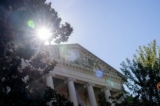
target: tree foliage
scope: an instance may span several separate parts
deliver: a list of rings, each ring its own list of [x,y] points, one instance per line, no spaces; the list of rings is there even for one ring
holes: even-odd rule
[[[121,63],[122,67],[121,69],[122,71],[128,79],[125,84],[126,84],[128,88],[132,91],[135,96],[135,97],[139,99],[139,101],[143,102],[145,106],[155,106],[160,105],[160,94],[156,87],[157,83],[160,82],[160,73],[159,75],[160,69],[160,48],[156,45],[156,41],[155,40],[149,44],[147,45],[149,46],[140,46],[137,52],[139,54],[135,55],[132,61],[128,59],[126,60],[128,61]]]
[[[106,99],[105,97],[104,99],[104,95],[98,95],[98,98],[100,98],[98,102],[99,106],[111,106],[111,103],[107,102]]]
[[[52,37],[48,40],[50,41],[54,39],[55,43],[66,42],[73,30],[69,23],[61,24],[61,18],[58,17],[58,13],[51,7],[51,3],[47,3],[46,0],[0,0],[0,58],[0,106],[72,106],[74,105],[65,98],[65,97],[58,94],[50,88],[45,86],[43,80],[48,73],[56,67],[56,63],[53,59],[52,61],[48,59],[49,54],[43,49],[42,43],[36,36],[36,31],[39,27],[43,26],[52,30]]]
[[[61,18],[58,17],[58,13],[51,7],[51,3],[47,3],[46,0],[1,0],[0,3],[0,18],[1,26],[0,24],[1,39],[3,39],[5,41],[11,41],[16,38],[17,39],[28,42],[29,41],[32,39],[34,43],[36,39],[33,39],[35,36],[36,29],[42,26],[44,26],[47,28],[52,29],[50,30],[54,33],[52,36],[50,40],[51,40],[54,38],[58,43],[67,41],[69,37],[73,30],[69,23],[61,24]],[[32,25],[33,26],[28,25],[30,21]]]

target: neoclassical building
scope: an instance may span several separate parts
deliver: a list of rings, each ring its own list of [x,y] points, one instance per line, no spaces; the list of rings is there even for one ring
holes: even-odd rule
[[[109,65],[105,62],[78,44],[62,44],[60,45],[56,45],[46,46],[46,49],[49,50],[50,55],[49,59],[53,60],[53,59],[57,61],[57,65],[55,69],[49,73],[46,78],[46,85],[49,86],[57,91],[58,93],[63,94],[71,101],[74,103],[74,106],[78,106],[79,103],[82,106],[98,106],[98,102],[100,99],[104,99],[109,102],[111,102],[111,100],[107,97],[111,96],[115,96],[122,92],[122,85],[123,83],[122,78],[126,78],[124,76],[111,66]],[[98,95],[101,95],[101,98],[98,97]]]

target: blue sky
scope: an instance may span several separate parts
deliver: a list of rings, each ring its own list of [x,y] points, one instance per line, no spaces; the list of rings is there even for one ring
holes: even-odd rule
[[[74,31],[67,43],[77,43],[81,45],[113,67],[119,71],[120,71],[120,65],[127,57],[131,60],[134,53],[135,55],[137,47],[141,45],[146,45],[155,39],[157,40],[157,44],[160,45],[160,0],[47,0],[52,2],[52,6],[58,13],[61,18],[62,18],[63,22],[68,22],[74,27]]]

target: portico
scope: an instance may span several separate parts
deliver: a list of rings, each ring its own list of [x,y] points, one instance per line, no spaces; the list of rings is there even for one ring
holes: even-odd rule
[[[46,77],[46,85],[57,91],[58,93],[63,94],[69,99],[73,102],[74,106],[78,106],[78,104],[81,104],[81,106],[98,106],[98,94],[104,94],[107,102],[112,102],[109,98],[110,95],[111,97],[113,92],[116,93],[121,91],[123,82],[121,77],[125,77],[112,67],[85,49],[81,46],[77,44],[69,44],[67,45],[55,45],[51,48],[50,49],[50,54],[53,55],[49,58],[52,60],[53,59],[57,61],[57,65],[55,69],[50,72]],[[95,74],[95,73],[97,69],[102,71],[103,72],[103,76],[98,78]]]

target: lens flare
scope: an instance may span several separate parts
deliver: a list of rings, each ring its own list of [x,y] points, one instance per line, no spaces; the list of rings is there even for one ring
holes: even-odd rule
[[[42,40],[48,40],[51,36],[52,34],[50,30],[44,27],[40,28],[37,30],[37,36]]]
[[[96,76],[100,78],[103,77],[103,72],[100,70],[96,70],[95,73]]]
[[[35,25],[33,20],[29,20],[28,22],[28,26],[32,28],[35,28]]]
[[[62,46],[61,48],[60,46],[60,55],[64,60],[72,62],[76,62],[79,58],[80,56],[78,51],[76,50],[67,50],[67,48]]]
[[[107,78],[106,80],[106,84],[107,83],[113,87],[114,86],[114,82],[109,78]]]
[[[67,52],[67,56],[66,59],[67,57],[69,61],[74,61],[78,60],[79,57],[79,53],[75,50],[70,50]]]

